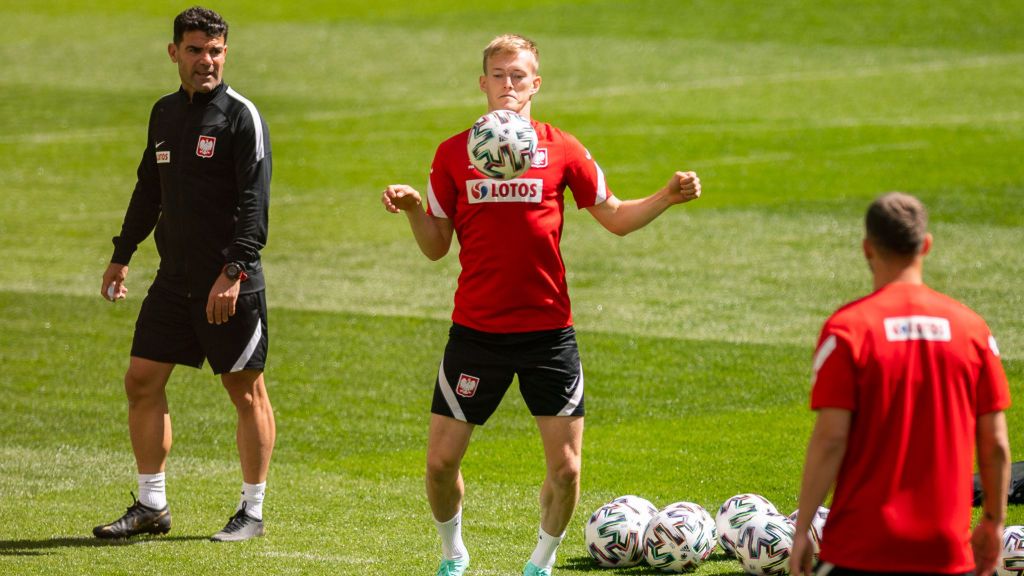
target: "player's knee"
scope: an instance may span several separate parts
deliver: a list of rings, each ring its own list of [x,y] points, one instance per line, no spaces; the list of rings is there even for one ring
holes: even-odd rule
[[[134,405],[158,397],[162,389],[160,382],[152,378],[147,377],[146,374],[130,370],[125,374],[124,385],[126,395],[130,404]]]
[[[581,461],[575,457],[561,462],[548,471],[550,481],[558,486],[567,488],[579,485],[581,473]]]
[[[257,403],[256,396],[250,391],[236,389],[229,386],[225,386],[230,398],[236,409],[248,411],[253,409]]]
[[[254,412],[270,411],[269,399],[261,379],[252,380],[242,377],[223,377],[222,383],[237,411]]]
[[[450,455],[434,453],[428,453],[426,471],[428,480],[433,481],[444,481],[458,474],[460,463],[459,459]]]

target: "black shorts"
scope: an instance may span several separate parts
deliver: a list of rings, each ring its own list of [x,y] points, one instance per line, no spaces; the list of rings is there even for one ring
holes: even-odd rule
[[[872,572],[849,569],[840,567],[824,562],[817,566],[815,573],[818,576],[973,576],[974,572],[970,572],[959,574],[944,574],[896,572]]]
[[[483,425],[499,405],[514,376],[518,375],[520,392],[533,416],[584,416],[584,379],[574,329],[570,327],[561,329],[522,333],[502,334],[488,333],[453,324],[435,385],[431,412],[479,425]]]
[[[185,365],[200,368],[207,359],[215,374],[235,372],[245,369],[263,371],[268,350],[268,334],[265,295],[264,291],[239,295],[235,313],[225,324],[209,324],[206,317],[206,300],[189,298],[152,286],[142,304],[136,324],[131,355],[153,361]]]

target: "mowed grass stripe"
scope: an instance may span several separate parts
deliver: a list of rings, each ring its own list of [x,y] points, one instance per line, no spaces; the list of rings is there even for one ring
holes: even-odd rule
[[[600,162],[616,195],[629,198],[650,193],[676,168],[696,168],[705,184],[705,197],[625,239],[615,238],[569,204],[564,245],[589,391],[583,494],[555,573],[593,570],[582,544],[582,525],[591,510],[611,496],[633,491],[663,504],[678,497],[709,505],[737,491],[763,491],[785,508],[794,503],[811,414],[806,407],[811,349],[822,321],[836,307],[870,289],[859,247],[864,206],[879,192],[897,188],[920,195],[931,207],[937,248],[928,263],[927,280],[985,315],[999,339],[1015,397],[1024,385],[1021,236],[1024,195],[1019,67],[1024,49],[1016,1],[900,2],[786,0],[769,6],[739,1],[530,2],[495,8],[462,0],[364,5],[316,0],[298,5],[228,1],[218,6],[233,23],[227,81],[257,104],[271,126],[275,166],[270,242],[264,253],[271,286],[271,390],[278,413],[279,437],[268,501],[270,537],[235,547],[211,547],[203,538],[222,526],[238,495],[233,409],[209,370],[178,369],[169,388],[176,438],[170,470],[176,528],[171,537],[126,546],[99,544],[87,535],[93,525],[122,511],[134,482],[122,384],[135,316],[158,259],[149,240],[132,261],[130,300],[113,306],[98,299],[99,280],[131,191],[150,105],[174,86],[174,69],[164,56],[175,6],[117,1],[19,5],[0,8],[12,32],[0,40],[0,56],[10,63],[0,81],[0,203],[0,393],[0,572],[23,574],[131,574],[140,562],[166,573],[217,574],[258,570],[276,574],[433,574],[438,543],[423,494],[423,457],[431,387],[444,342],[458,267],[456,253],[435,264],[419,256],[404,220],[385,216],[377,200],[384,185],[399,180],[422,186],[436,142],[471,123],[484,105],[475,85],[481,48],[495,33],[520,30],[541,42],[544,82],[534,113],[578,135]],[[467,459],[467,538],[477,575],[518,573],[536,535],[536,488],[543,472],[534,423],[513,388],[491,423],[479,430]],[[697,574],[739,574],[738,564],[717,557]],[[1008,411],[1012,445],[1021,445],[1021,416]],[[1024,523],[1019,507],[1011,507],[1009,523]]]

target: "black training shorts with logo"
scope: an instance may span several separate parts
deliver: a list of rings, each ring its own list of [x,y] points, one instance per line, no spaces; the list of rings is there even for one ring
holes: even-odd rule
[[[436,381],[431,412],[479,425],[483,425],[499,405],[514,376],[518,375],[520,392],[533,416],[584,416],[584,381],[574,327],[533,332],[500,334],[482,332],[454,323],[449,332],[449,339]]]
[[[200,368],[207,359],[215,375],[248,369],[260,371],[264,369],[268,348],[268,338],[265,291],[239,295],[236,304],[236,313],[224,324],[210,324],[206,317],[206,299],[189,298],[152,285],[142,305],[135,329],[131,355],[153,361],[185,365]]]

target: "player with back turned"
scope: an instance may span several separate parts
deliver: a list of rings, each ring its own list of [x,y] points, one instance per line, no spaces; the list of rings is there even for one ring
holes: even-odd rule
[[[539,142],[530,170],[510,181],[492,182],[470,165],[467,152],[468,130],[441,142],[432,164],[425,201],[417,190],[405,185],[389,185],[381,197],[386,210],[405,213],[420,250],[433,261],[448,254],[454,233],[459,238],[461,267],[448,343],[436,378],[428,440],[426,483],[427,495],[441,540],[442,556],[438,576],[462,576],[470,560],[462,538],[463,479],[460,468],[474,428],[484,424],[497,407],[514,376],[518,376],[520,391],[540,431],[547,469],[540,493],[541,517],[537,543],[523,570],[525,576],[550,575],[555,555],[578,501],[584,412],[584,379],[572,319],[564,265],[560,251],[565,191],[568,187],[578,208],[586,208],[601,225],[621,236],[647,225],[669,207],[700,197],[700,181],[693,172],[675,172],[660,191],[639,200],[619,200],[606,186],[604,174],[586,149],[571,135],[546,123],[530,120]],[[536,44],[518,35],[506,35],[495,38],[485,49],[479,87],[486,96],[488,111],[509,110],[531,119],[532,99],[541,87]],[[483,196],[480,187],[504,183],[532,193]]]
[[[811,406],[818,414],[807,451],[790,569],[795,576],[811,573],[812,553],[807,533],[812,517],[834,482],[835,490],[821,542],[819,575],[845,576],[879,574],[991,574],[999,557],[1009,481],[1010,460],[1005,411],[1011,400],[996,341],[982,318],[962,304],[923,284],[923,263],[932,246],[925,207],[917,198],[901,193],[889,193],[875,200],[868,209],[863,250],[873,276],[874,292],[841,308],[829,318],[821,332],[815,357]],[[970,529],[974,454],[985,492],[982,517],[972,533]]]

